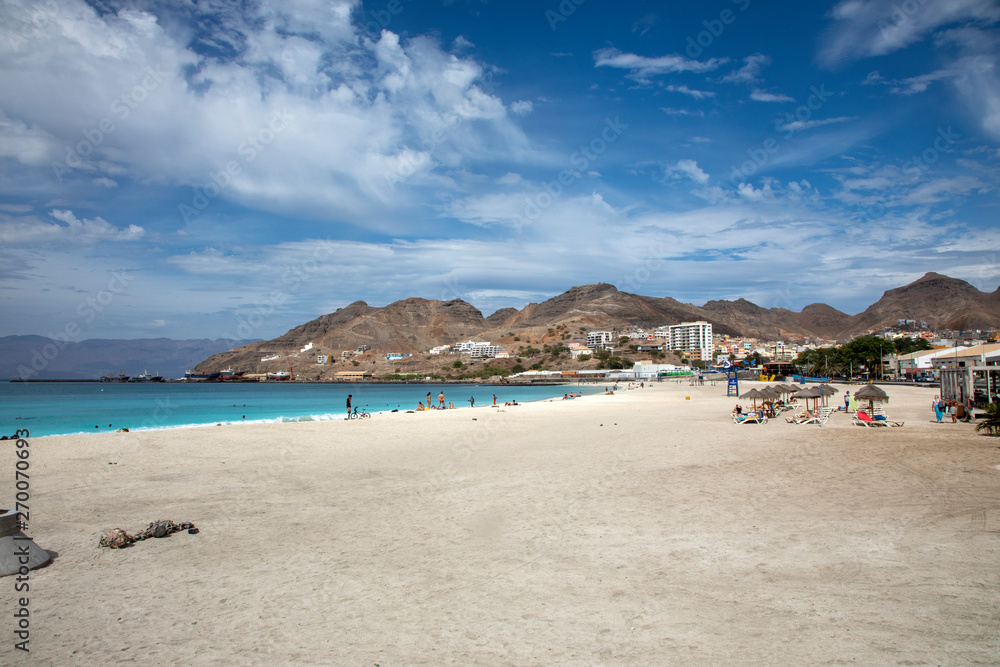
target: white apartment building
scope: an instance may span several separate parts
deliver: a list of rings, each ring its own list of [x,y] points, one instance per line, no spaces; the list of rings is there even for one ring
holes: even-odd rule
[[[613,333],[608,331],[594,331],[587,334],[587,347],[591,349],[604,349],[612,346],[614,340]]]
[[[469,340],[470,341],[465,341],[452,346],[452,351],[456,353],[465,353],[472,352],[475,346],[489,346],[490,342],[476,342]]]
[[[488,343],[482,343],[480,344],[475,344],[470,351],[472,358],[494,358],[498,355],[504,352],[504,347],[497,345],[491,345]]]
[[[669,349],[686,351],[699,350],[701,354],[701,359],[711,360],[713,358],[714,344],[711,324],[705,321],[694,321],[669,326]]]

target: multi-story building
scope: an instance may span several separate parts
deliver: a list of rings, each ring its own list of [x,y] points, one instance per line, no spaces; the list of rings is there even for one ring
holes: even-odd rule
[[[504,349],[502,346],[496,345],[491,345],[488,343],[483,343],[479,344],[475,344],[470,351],[472,358],[495,358],[498,354],[503,353]]]
[[[465,341],[452,346],[452,351],[458,353],[467,353],[472,351],[475,346],[489,346],[490,342],[477,342],[470,340],[469,341]]]
[[[712,325],[705,321],[694,321],[669,326],[669,349],[687,351],[699,350],[701,359],[712,360],[714,348],[712,329]]]
[[[594,331],[587,334],[587,347],[591,349],[606,349],[612,346],[614,341],[614,336],[613,332],[605,331]]]

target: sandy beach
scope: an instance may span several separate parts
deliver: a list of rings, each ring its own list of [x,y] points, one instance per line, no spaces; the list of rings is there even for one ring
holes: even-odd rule
[[[30,575],[30,655],[14,650],[14,578],[0,578],[0,662],[7,664],[329,664],[336,665],[973,664],[1000,664],[1000,544],[1000,440],[977,435],[972,424],[930,424],[932,389],[889,388],[888,414],[904,428],[862,429],[838,413],[822,428],[773,420],[763,425],[735,425],[728,417],[734,403],[717,387],[664,384],[617,394],[510,407],[377,415],[369,420],[194,428],[155,432],[31,438],[31,537],[59,557]],[[199,529],[113,551],[97,547],[102,530],[118,527],[134,532],[159,519],[194,523]],[[12,503],[15,456],[11,443],[2,443],[0,467]]]

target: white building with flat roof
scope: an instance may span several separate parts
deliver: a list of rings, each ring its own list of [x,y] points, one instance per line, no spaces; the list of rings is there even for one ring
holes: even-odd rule
[[[604,349],[612,346],[613,342],[614,342],[613,333],[608,331],[594,331],[587,334],[587,347],[591,349]]]
[[[712,325],[706,321],[694,321],[669,326],[669,348],[673,350],[690,351],[699,350],[701,354],[700,359],[713,360],[714,347]]]

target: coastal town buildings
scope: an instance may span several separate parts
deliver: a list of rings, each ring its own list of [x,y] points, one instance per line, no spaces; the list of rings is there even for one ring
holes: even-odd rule
[[[488,343],[484,343],[474,345],[469,352],[472,358],[495,358],[499,354],[504,352],[504,347],[497,345],[492,345]]]
[[[669,348],[673,350],[680,350],[687,353],[688,359],[692,358],[690,353],[698,350],[698,359],[713,360],[714,344],[711,323],[704,321],[694,321],[669,326]]]
[[[591,349],[607,349],[613,346],[614,341],[615,343],[614,333],[610,331],[591,331],[587,337],[587,347]]]

